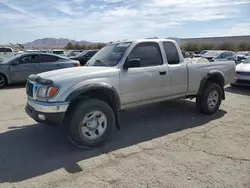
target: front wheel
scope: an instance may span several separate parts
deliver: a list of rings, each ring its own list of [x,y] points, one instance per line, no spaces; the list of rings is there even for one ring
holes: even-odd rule
[[[95,99],[87,99],[80,102],[76,107],[71,116],[72,118],[69,124],[69,136],[70,140],[76,145],[83,148],[88,148],[97,147],[105,143],[111,136],[115,129],[115,116],[113,111],[111,107],[106,103],[102,101]]]
[[[212,114],[216,112],[220,106],[221,104],[223,91],[219,84],[211,82],[208,82],[205,87],[204,91],[199,95],[196,98],[196,106],[199,112],[206,114]]]
[[[6,75],[0,74],[0,89],[4,88],[7,84],[7,80],[5,76]]]

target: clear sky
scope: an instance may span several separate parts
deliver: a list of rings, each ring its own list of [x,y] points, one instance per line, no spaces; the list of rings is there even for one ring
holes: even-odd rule
[[[49,37],[60,38],[67,38],[77,40],[86,40],[94,42],[106,42],[116,40],[141,38],[152,37],[193,37],[216,36],[243,35],[250,35],[250,0],[0,0],[0,43],[22,43],[32,41],[39,38]]]

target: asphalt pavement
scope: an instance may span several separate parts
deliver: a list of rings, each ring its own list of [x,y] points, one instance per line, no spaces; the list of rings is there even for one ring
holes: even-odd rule
[[[203,115],[197,112],[195,106],[195,101],[185,100],[171,101],[157,104],[153,104],[122,112],[121,117],[122,128],[116,132],[111,141],[101,148],[90,150],[82,150],[71,145],[59,127],[38,124],[28,117],[24,111],[26,100],[24,85],[14,85],[0,91],[0,188],[47,187],[92,187],[116,187],[138,187],[201,188],[213,188],[217,187],[234,188],[250,188],[250,88],[226,88],[226,99],[217,113],[211,116]]]

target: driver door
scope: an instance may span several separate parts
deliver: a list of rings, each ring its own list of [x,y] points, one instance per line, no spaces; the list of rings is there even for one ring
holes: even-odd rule
[[[40,55],[38,54],[28,54],[30,55],[25,55],[18,59],[19,64],[15,65],[12,65],[10,68],[10,73],[11,77],[14,82],[26,82],[27,79],[29,75],[34,74],[40,73],[39,72]]]
[[[163,61],[160,49],[158,43],[152,42],[144,42],[146,43],[141,43],[134,47],[134,48],[128,57],[126,61],[133,59],[140,59],[140,67],[131,67],[126,70],[122,70],[120,74],[120,83],[121,101],[124,106],[128,106],[132,105],[136,103],[144,103],[150,100],[156,100],[162,97],[167,97],[169,90],[168,92],[169,77],[167,65]]]

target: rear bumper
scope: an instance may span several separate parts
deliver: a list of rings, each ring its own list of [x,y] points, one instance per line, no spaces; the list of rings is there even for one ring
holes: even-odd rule
[[[68,107],[69,103],[51,103],[41,102],[35,101],[28,99],[27,104],[25,110],[28,115],[33,119],[38,122],[48,124],[61,124],[63,120],[65,113]]]

